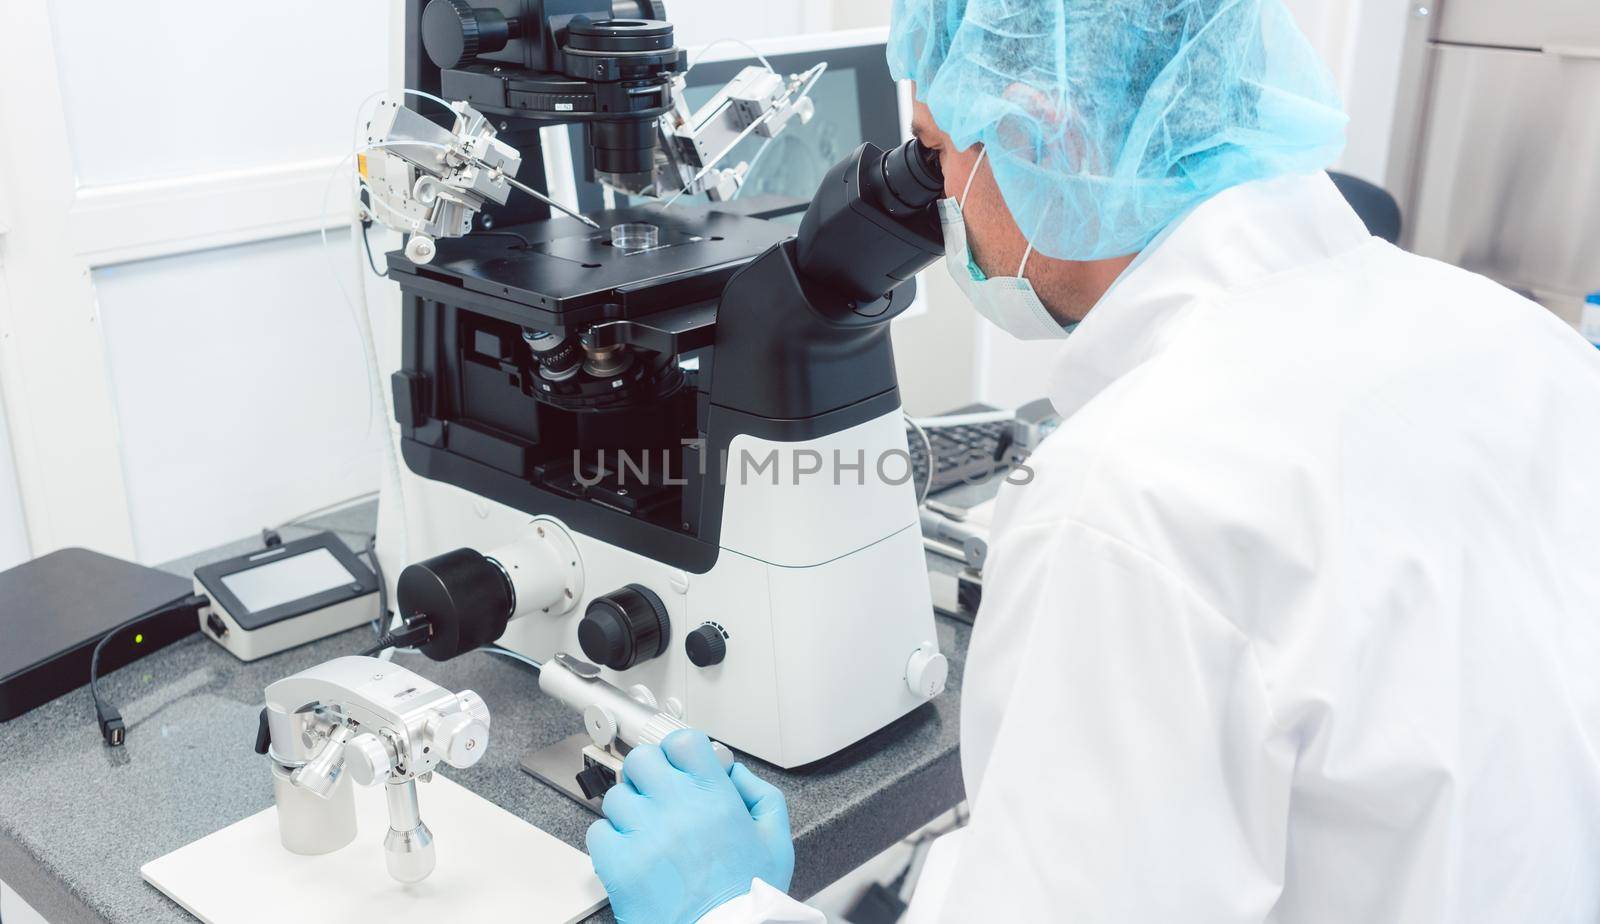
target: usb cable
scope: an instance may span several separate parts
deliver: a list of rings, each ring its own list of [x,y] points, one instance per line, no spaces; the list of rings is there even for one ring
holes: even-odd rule
[[[106,633],[96,644],[91,659],[89,684],[97,715],[98,724],[104,743],[111,747],[121,747],[125,743],[126,731],[121,715],[114,706],[102,699],[98,689],[99,666],[102,653],[108,642],[119,634],[147,620],[158,618],[182,609],[196,609],[209,605],[209,599],[202,595],[191,594],[145,612],[126,621]]]

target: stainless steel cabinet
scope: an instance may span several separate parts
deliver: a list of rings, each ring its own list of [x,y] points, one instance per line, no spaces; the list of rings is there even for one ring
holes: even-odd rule
[[[1439,42],[1542,49],[1552,46],[1600,47],[1600,0],[1442,0],[1435,4],[1437,25],[1434,37]]]
[[[1413,19],[1394,135],[1389,185],[1401,201],[1406,227],[1403,243],[1415,252],[1457,264],[1529,292],[1571,321],[1576,319],[1584,293],[1600,289],[1600,0],[1444,0]]]
[[[1432,50],[1434,93],[1427,117],[1410,218],[1410,246],[1418,252],[1464,266],[1556,302],[1572,296],[1571,310],[1577,310],[1577,296],[1600,288],[1600,61],[1534,52],[1439,46]]]

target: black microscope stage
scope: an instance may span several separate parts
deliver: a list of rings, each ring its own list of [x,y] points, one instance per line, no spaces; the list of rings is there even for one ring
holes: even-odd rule
[[[473,302],[468,292],[484,296],[504,310],[509,302],[558,317],[563,325],[642,316],[690,302],[716,298],[734,272],[793,233],[785,224],[700,207],[652,206],[601,211],[590,215],[602,228],[598,232],[566,217],[471,233],[465,238],[437,241],[438,254],[430,264],[416,265],[398,251],[388,254],[390,270],[402,277],[396,280],[426,297]],[[657,227],[659,244],[649,249],[624,249],[611,245],[611,226],[637,221]],[[454,292],[429,285],[428,281],[453,288]]]

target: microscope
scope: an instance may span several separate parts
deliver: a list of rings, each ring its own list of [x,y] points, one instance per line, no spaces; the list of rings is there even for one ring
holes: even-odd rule
[[[257,753],[270,756],[280,839],[285,849],[300,855],[322,855],[351,844],[357,834],[353,785],[384,785],[390,824],[383,843],[389,875],[403,883],[421,882],[435,869],[434,839],[420,816],[416,782],[426,782],[440,763],[464,770],[476,764],[488,748],[490,717],[486,704],[473,692],[452,693],[394,663],[368,657],[337,658],[267,686],[256,744]]]
[[[724,199],[743,169],[717,167],[711,137],[739,139],[808,113],[801,80],[745,78],[692,114],[681,100],[683,57],[657,0],[501,0],[476,8],[464,0],[409,0],[406,25],[408,85],[453,102],[438,128],[484,156],[417,148],[390,169],[384,188],[401,197],[430,177],[470,207],[430,226],[429,244],[387,254],[388,274],[402,290],[401,357],[390,379],[404,473],[380,503],[380,521],[403,520],[408,560],[395,585],[399,615],[427,629],[419,650],[440,661],[491,642],[550,666],[558,653],[581,652],[599,677],[649,708],[780,767],[797,767],[831,755],[900,718],[943,691],[947,667],[938,646],[888,324],[913,301],[913,275],[943,255],[934,202],[943,192],[937,157],[914,140],[887,152],[867,143],[830,170],[796,228]],[[615,192],[708,192],[711,204],[645,202],[554,217],[543,195],[502,198],[497,180],[518,169],[517,186],[545,190],[539,129],[558,123],[583,127],[587,174]],[[385,113],[374,137],[390,137],[395,116]],[[600,740],[580,736],[559,761]]]

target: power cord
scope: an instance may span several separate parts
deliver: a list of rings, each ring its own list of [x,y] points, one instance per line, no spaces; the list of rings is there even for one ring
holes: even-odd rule
[[[409,648],[427,640],[432,634],[432,626],[430,621],[422,617],[417,617],[405,621],[399,626],[382,634],[374,644],[361,652],[361,656],[372,657],[387,649],[394,648]]]
[[[362,241],[368,264],[374,274],[382,278],[388,278],[387,270],[380,271],[377,266],[370,243],[369,231],[373,221],[369,219],[360,222]]]
[[[371,566],[378,585],[380,612],[378,619],[372,621],[372,628],[381,640],[384,634],[382,626],[389,621],[389,604],[386,577],[377,553],[375,545],[377,536],[373,534],[369,539],[366,546],[365,554]]]
[[[926,504],[931,488],[934,472],[935,460],[930,439],[922,423],[903,412],[905,423],[915,431],[923,444],[927,460],[928,470],[922,484],[917,490],[917,504],[919,509]]]
[[[102,738],[108,747],[122,747],[126,739],[126,728],[118,710],[102,698],[98,690],[99,666],[103,650],[112,638],[145,620],[157,618],[182,609],[196,609],[209,605],[209,598],[198,594],[191,594],[147,611],[124,622],[106,633],[96,644],[91,659],[89,685],[97,716],[97,720]]]

